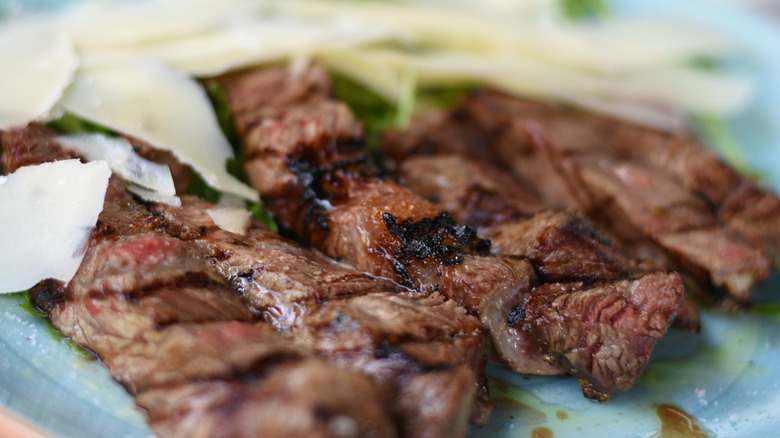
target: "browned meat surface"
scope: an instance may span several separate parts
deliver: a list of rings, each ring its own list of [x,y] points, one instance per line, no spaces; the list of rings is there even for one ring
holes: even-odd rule
[[[263,311],[263,318],[280,330],[288,330],[300,324],[300,320],[310,308],[316,308],[320,303],[379,291],[400,293],[408,291],[394,282],[350,269],[336,263],[317,252],[305,249],[254,221],[243,236],[216,227],[206,210],[214,206],[207,202],[188,197],[183,200],[183,207],[153,206],[152,210],[161,214],[169,231],[176,236],[199,245],[207,252],[221,273],[230,280],[235,287],[242,291],[246,300],[254,307]]]
[[[411,156],[398,164],[394,174],[403,184],[460,220],[479,229],[481,235],[492,240],[492,253],[520,255],[528,258],[543,281],[557,282],[606,280],[629,276],[638,269],[635,262],[596,229],[590,222],[575,211],[554,212],[526,190],[509,174],[489,163],[473,161],[463,156],[446,153],[438,155]],[[392,139],[386,139],[380,149],[390,155],[398,143]]]
[[[543,202],[508,173],[498,170],[491,163],[471,159],[467,156],[452,152],[445,152],[436,154],[412,156],[394,164],[391,174],[400,180],[403,185],[433,203],[439,208],[451,214],[456,221],[469,224],[477,229],[484,236],[487,229],[497,224],[526,219],[550,209]],[[379,151],[385,155],[391,153],[399,144],[386,134]],[[392,130],[393,138],[401,134]],[[429,140],[429,145],[437,144]]]
[[[387,171],[392,174],[397,172],[400,165],[408,159],[417,156],[443,155],[448,154],[470,158],[474,161],[491,161],[493,157],[491,149],[487,143],[488,139],[479,127],[456,112],[440,110],[433,110],[414,116],[408,129],[386,131],[382,133],[382,143],[393,147],[383,147],[376,152],[379,157],[379,164]],[[513,185],[519,184],[515,181]]]
[[[477,424],[483,424],[489,411],[490,404],[484,375],[484,339],[479,321],[452,303],[405,289],[390,281],[346,268],[313,251],[304,249],[268,230],[259,223],[253,223],[244,236],[218,229],[205,212],[211,204],[186,197],[182,207],[156,206],[153,211],[161,213],[170,231],[207,251],[219,269],[270,324],[294,337],[295,343],[337,364],[363,372],[393,389],[392,409],[396,410],[403,436],[463,436],[470,417]],[[437,410],[423,410],[409,400],[421,400],[423,385],[425,394],[451,394],[451,397],[433,397],[424,403],[432,403],[436,398]],[[430,356],[437,351],[448,353]]]
[[[741,300],[748,300],[750,288],[769,274],[769,263],[760,251],[750,247],[720,224],[701,199],[694,196],[669,180],[636,163],[628,162],[616,163],[601,159],[597,164],[583,163],[580,176],[599,208],[592,216],[601,215],[603,221],[612,224],[615,233],[629,241],[648,238],[665,250],[682,268],[698,277],[703,282],[709,282],[716,286],[725,288],[733,296]]]
[[[150,423],[161,436],[316,436],[339,437],[386,436],[464,436],[469,415],[482,422],[488,410],[486,389],[480,373],[484,364],[480,323],[460,310],[431,298],[422,303],[398,293],[397,284],[387,292],[326,303],[335,307],[347,305],[351,308],[331,316],[321,330],[316,329],[318,315],[327,315],[330,307],[312,308],[299,323],[298,332],[320,337],[323,343],[294,339],[295,330],[281,334],[265,323],[255,321],[257,316],[215,261],[214,248],[171,230],[184,227],[167,222],[165,215],[151,212],[128,195],[122,182],[112,177],[104,208],[89,242],[86,257],[76,277],[66,286],[58,282],[43,282],[33,293],[35,301],[46,310],[56,329],[99,355],[114,375],[149,413]],[[4,142],[4,149],[20,156],[27,154],[30,163],[60,158],[55,148],[40,156],[24,142],[24,135],[17,135],[18,142]],[[372,319],[393,312],[404,317],[395,331]],[[357,284],[390,285],[388,281],[360,275],[372,279]],[[364,358],[363,368],[346,359],[351,355]],[[336,271],[336,265],[320,256],[319,263]],[[448,323],[435,332],[428,321]],[[480,390],[478,410],[474,412],[474,397]],[[202,234],[215,229],[212,223],[207,229],[197,228]],[[34,137],[46,132],[29,131]],[[435,398],[441,393],[453,398]]]
[[[395,436],[382,409],[372,403],[371,397],[378,389],[365,377],[339,367],[321,367],[318,360],[308,361],[290,361],[267,367],[265,378],[245,381],[212,379],[152,388],[139,394],[137,402],[149,411],[149,422],[161,436],[245,438],[266,437],[302,437],[337,438],[375,436]],[[385,431],[370,427],[372,423],[385,425]]]
[[[563,284],[554,283],[541,286],[526,298],[523,308],[524,312],[518,320],[522,322],[522,327],[536,339],[552,360],[566,365],[571,373],[580,378],[585,394],[594,399],[604,399],[618,390],[626,390],[633,385],[644,369],[656,340],[666,333],[669,322],[677,312],[683,293],[682,282],[677,274],[649,274],[636,280],[626,280],[587,286],[575,283]]]
[[[780,269],[780,217],[780,200],[775,194],[761,190],[754,182],[744,181],[734,190],[730,194],[720,206],[718,211],[719,217],[728,227],[732,231],[745,239],[751,246],[761,249],[775,269]]]
[[[558,208],[579,208],[600,226],[619,238],[634,257],[646,257],[648,262],[659,267],[689,269],[704,290],[710,285],[724,288],[737,300],[746,300],[751,287],[768,275],[770,260],[774,262],[773,248],[777,248],[770,235],[780,231],[773,208],[760,208],[761,203],[744,204],[732,210],[735,215],[719,214],[717,203],[724,195],[702,192],[708,177],[726,184],[718,192],[733,193],[733,171],[712,161],[716,159],[711,153],[701,153],[708,166],[694,165],[694,142],[678,138],[672,139],[610,120],[574,111],[527,102],[491,92],[475,93],[463,100],[457,111],[459,118],[467,118],[482,130],[497,161],[505,165],[525,181],[533,181],[538,194],[549,204]],[[753,211],[760,220],[736,234],[740,227],[736,217],[750,215]],[[695,231],[717,236],[714,240],[699,239],[697,234],[680,236]],[[774,196],[759,192],[769,206]],[[680,177],[682,169],[696,176],[688,179]],[[750,246],[750,239],[763,242]],[[748,229],[756,230],[751,238]]]
[[[379,152],[387,169],[406,186],[430,200],[460,220],[479,228],[482,235],[492,240],[491,252],[503,254],[522,254],[530,260],[543,280],[552,282],[593,281],[632,277],[640,273],[650,273],[669,264],[667,254],[658,255],[656,245],[633,246],[629,252],[642,254],[639,259],[628,258],[621,246],[597,229],[579,214],[569,210],[557,212],[548,209],[511,175],[493,163],[477,157],[478,153],[469,151],[467,146],[476,149],[485,147],[484,142],[458,143],[455,148],[451,147],[450,136],[441,137],[440,132],[455,131],[467,122],[454,113],[447,119],[438,110],[431,115],[424,114],[414,120],[409,131],[389,131],[384,134]],[[694,332],[700,329],[700,317],[698,305],[686,298],[672,324],[674,328]],[[472,211],[473,206],[479,206],[480,213]]]
[[[538,286],[515,312],[515,323],[531,334],[548,360],[566,367],[570,373],[580,377],[585,392],[590,398],[605,399],[617,391],[629,388],[645,368],[654,344],[672,322],[679,320],[677,326],[689,330],[698,329],[698,309],[689,302],[683,320],[676,316],[684,292],[680,276],[645,272],[579,214],[573,211],[527,211],[528,199],[535,208],[541,210],[542,204],[531,196],[520,188],[510,175],[490,163],[472,162],[470,158],[447,151],[447,145],[437,145],[429,138],[423,155],[412,155],[411,141],[398,133],[385,138],[380,148],[382,155],[399,157],[404,154],[394,152],[400,142],[407,158],[393,162],[394,175],[410,188],[452,210],[453,215],[474,219],[493,243],[492,250],[502,254],[517,254],[528,258],[547,285]],[[601,317],[598,323],[584,322],[603,307],[615,307],[605,313],[620,312],[619,318]],[[568,307],[554,318],[529,319],[529,315],[540,315],[556,306]],[[559,306],[547,294],[552,289],[566,291],[567,302]],[[495,213],[476,217],[465,210],[475,204]],[[639,290],[637,297],[628,300],[629,290]],[[572,347],[589,341],[592,348]],[[647,324],[648,318],[653,320],[652,326]]]
[[[0,161],[4,173],[8,174],[22,166],[40,164],[42,157],[55,157],[50,160],[77,158],[76,152],[63,150],[60,145],[51,138],[53,131],[43,125],[33,124],[25,129],[21,129],[5,131],[0,131],[0,143],[2,154]]]
[[[322,69],[315,66],[293,77],[282,67],[229,75],[219,79],[226,92],[248,160],[245,169],[253,186],[258,190],[280,226],[330,256],[363,271],[390,278],[408,287],[431,293],[437,291],[478,315],[488,329],[501,358],[516,369],[529,361],[525,352],[513,346],[526,343],[516,338],[522,335],[507,324],[512,309],[529,289],[535,278],[531,265],[522,258],[487,256],[488,243],[477,237],[473,229],[456,223],[434,206],[396,184],[377,177],[377,170],[367,164],[360,136],[362,130],[344,105],[330,99],[328,78]]]
[[[232,107],[238,130],[250,159],[246,167],[251,180],[284,228],[332,256],[373,274],[388,277],[417,290],[439,292],[478,315],[489,329],[493,343],[504,361],[518,371],[541,373],[558,372],[557,364],[563,364],[574,372],[575,368],[542,347],[553,368],[539,366],[539,349],[520,326],[522,301],[536,280],[526,258],[484,255],[489,246],[477,237],[473,229],[459,224],[432,204],[394,183],[378,177],[376,170],[368,165],[359,143],[359,128],[343,106],[330,100],[324,90],[319,100],[299,91],[301,97],[296,101],[290,97],[298,90],[323,90],[322,70],[315,67],[294,78],[283,69],[275,68],[232,75],[221,79]],[[647,356],[637,354],[638,360],[625,365],[637,368],[608,374],[594,371],[602,364],[599,358],[594,367],[576,371],[585,383],[587,396],[604,399],[627,386],[603,379],[615,379],[640,373]],[[676,300],[669,311],[664,329],[676,312],[683,289],[678,283]],[[526,211],[541,210],[541,203],[530,207]],[[264,84],[264,88],[245,84]],[[675,288],[670,280],[668,287]]]
[[[93,235],[85,262],[68,287],[50,284],[33,292],[36,302],[45,307],[54,326],[65,335],[96,353],[109,367],[111,374],[133,394],[139,396],[138,404],[150,411],[150,423],[161,436],[182,436],[191,425],[177,421],[179,417],[168,418],[139,397],[147,391],[166,393],[171,388],[191,388],[207,381],[232,386],[266,386],[270,380],[289,380],[291,370],[304,366],[318,369],[317,373],[330,376],[344,371],[296,347],[273,330],[251,321],[251,315],[241,298],[207,262],[205,257],[182,242],[158,234],[134,220],[135,228],[99,228]],[[299,410],[299,421],[308,422],[327,436],[361,436],[365,433],[377,433],[383,436],[395,436],[396,432],[382,391],[365,375],[353,372],[353,382],[342,382],[341,399],[329,399],[333,411],[354,424],[351,433],[329,433],[330,420],[322,418],[318,405]],[[231,421],[231,412],[217,404],[203,407],[193,419],[200,432],[210,436],[219,432],[209,428]],[[241,436],[258,436],[276,428],[283,437],[296,432],[296,425],[280,418],[269,424],[246,423]],[[264,393],[248,393],[237,400],[245,399],[240,410],[256,405],[266,405],[274,409],[283,399],[267,400]],[[308,387],[308,391],[322,392],[336,397],[331,384]],[[117,217],[107,218],[112,209],[107,209],[101,216],[106,227],[117,227]],[[158,421],[176,422],[173,431],[158,427]],[[176,400],[178,404],[168,407],[177,412],[192,401]],[[365,418],[356,416],[367,412],[372,416]],[[281,368],[280,363],[291,364]]]

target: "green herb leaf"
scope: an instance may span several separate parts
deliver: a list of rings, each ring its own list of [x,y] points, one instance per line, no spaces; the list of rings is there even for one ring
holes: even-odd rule
[[[562,0],[560,5],[563,15],[568,18],[574,20],[592,19],[597,18],[604,17],[609,15],[609,10],[606,4],[603,0]]]
[[[723,120],[715,117],[705,116],[695,116],[692,121],[695,127],[711,146],[733,167],[740,173],[744,175],[750,174],[750,170],[745,156],[740,145]]]
[[[260,203],[255,203],[250,201],[246,201],[247,209],[251,214],[254,219],[258,220],[263,223],[267,226],[274,232],[278,232],[278,226],[273,218],[264,206]]]
[[[109,136],[116,136],[118,133],[99,125],[82,119],[77,116],[70,113],[64,113],[60,118],[50,121],[47,125],[51,128],[63,134],[94,133],[100,133]]]

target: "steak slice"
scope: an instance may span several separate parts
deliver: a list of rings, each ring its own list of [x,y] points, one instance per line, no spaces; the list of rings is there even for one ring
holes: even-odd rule
[[[521,255],[530,261],[542,281],[561,282],[606,280],[630,276],[639,269],[636,261],[629,259],[622,249],[607,238],[579,213],[571,210],[556,212],[548,208],[537,198],[526,190],[509,174],[489,163],[472,161],[460,155],[446,153],[438,155],[413,156],[398,164],[395,176],[411,190],[436,203],[439,207],[480,230],[480,234],[492,241],[491,253]],[[396,142],[386,142],[380,147],[384,152],[394,149]]]
[[[389,404],[391,395],[386,386],[359,372],[331,364],[292,342],[266,324],[257,322],[255,315],[200,248],[165,233],[162,219],[131,198],[120,179],[111,177],[103,210],[88,242],[86,256],[75,277],[66,285],[56,281],[44,281],[31,291],[36,304],[46,311],[55,329],[97,354],[113,375],[149,413],[150,424],[160,436],[221,436],[291,436],[303,430],[313,436],[350,437],[372,435],[393,437],[398,434]],[[14,142],[3,141],[4,151],[25,159],[16,161],[30,164],[68,157],[68,152],[52,147],[45,150],[27,145],[24,132],[13,134]],[[40,144],[39,136],[52,134],[38,128],[29,131],[34,144]],[[294,405],[296,423],[277,413]],[[263,423],[245,417],[258,415],[256,408],[266,409]],[[205,386],[212,390],[207,395],[199,391]],[[185,398],[184,393],[204,397]],[[334,382],[334,376],[345,376]]]
[[[346,106],[330,99],[330,85],[324,70],[314,66],[294,75],[279,67],[231,74],[217,79],[225,90],[248,159],[245,168],[251,184],[258,190],[281,228],[336,259],[349,264],[362,271],[389,278],[409,287],[429,293],[438,292],[473,312],[489,330],[502,358],[508,362],[520,364],[523,360],[513,358],[524,353],[509,348],[516,335],[507,324],[511,310],[529,290],[535,278],[532,267],[523,259],[487,255],[488,243],[477,237],[471,228],[457,224],[429,203],[394,183],[380,178],[376,169],[368,164],[361,137],[362,130]]]
[[[760,251],[750,247],[720,224],[698,197],[694,197],[680,187],[635,163],[627,162],[615,163],[600,159],[597,165],[582,164],[581,178],[601,207],[600,211],[611,223],[620,222],[629,225],[616,230],[629,240],[643,235],[664,249],[681,267],[699,278],[702,282],[725,288],[733,297],[743,301],[748,300],[750,288],[769,274],[769,263]]]
[[[551,361],[563,364],[569,368],[569,372],[578,377],[587,397],[603,401],[619,390],[625,391],[635,383],[647,364],[653,345],[666,332],[669,322],[678,310],[683,291],[681,278],[676,274],[648,274],[636,280],[624,280],[588,286],[578,283],[552,283],[541,286],[526,298],[523,308],[522,326],[540,345]]]
[[[768,275],[769,262],[761,251],[750,246],[721,221],[712,206],[715,195],[709,198],[656,164],[648,157],[630,154],[625,151],[635,145],[616,146],[612,138],[629,136],[612,132],[623,128],[608,119],[593,118],[573,110],[563,110],[513,99],[493,92],[472,94],[460,104],[458,112],[467,114],[493,141],[489,142],[495,157],[522,179],[538,182],[539,194],[550,204],[560,208],[575,207],[586,213],[593,221],[619,238],[635,257],[644,256],[668,270],[693,266],[693,275],[700,280],[698,289],[705,290],[712,286],[723,287],[735,298],[742,301],[747,300],[749,289]],[[706,246],[684,248],[664,246],[671,240],[664,235],[706,230],[742,253],[751,253],[752,266],[743,265],[745,258],[740,258],[738,267],[730,264],[737,260]],[[689,258],[691,254],[707,252],[722,256],[706,258]],[[685,238],[685,244],[704,244],[708,242]],[[771,213],[765,214],[763,223],[772,224]],[[723,166],[713,170],[716,175]],[[724,174],[723,181],[731,179]]]
[[[295,344],[326,358],[331,362],[363,372],[393,390],[391,409],[396,413],[403,436],[464,436],[469,418],[476,424],[484,424],[491,409],[484,372],[484,337],[479,321],[450,302],[405,289],[393,282],[349,269],[311,250],[303,249],[254,221],[243,236],[217,228],[206,212],[211,204],[196,199],[184,198],[182,207],[156,206],[152,209],[161,216],[170,232],[205,250],[223,275],[235,286],[268,323],[294,338]],[[432,401],[424,394],[450,393],[451,397],[437,401],[437,410],[424,410],[409,400]],[[429,350],[450,352],[432,359],[423,354]],[[392,350],[399,354],[383,353]]]
[[[492,250],[503,254],[519,254],[528,258],[546,285],[538,286],[514,312],[516,324],[532,336],[539,349],[552,364],[561,365],[580,379],[587,397],[603,400],[618,391],[630,388],[647,364],[656,341],[673,321],[690,331],[698,329],[698,309],[689,301],[682,319],[677,317],[683,296],[683,286],[679,275],[646,272],[607,239],[579,214],[571,211],[526,212],[525,199],[532,195],[522,191],[516,199],[513,194],[522,189],[508,174],[488,163],[471,161],[466,157],[446,151],[447,145],[429,145],[434,153],[407,157],[393,166],[400,181],[429,198],[453,209],[453,215],[477,219],[485,235],[493,241]],[[411,144],[396,134],[380,146],[384,155],[392,155],[397,143]],[[471,205],[482,205],[486,211],[496,213],[477,217],[465,210]],[[565,303],[556,303],[548,292],[558,290],[567,297]],[[587,319],[599,312],[608,317],[598,317],[598,324]],[[591,348],[575,348],[570,345],[590,345]],[[554,319],[548,311],[557,308]],[[630,297],[635,289],[638,296]]]
[[[112,376],[137,397],[138,405],[149,410],[150,424],[161,437],[170,432],[176,437],[180,432],[160,428],[158,420],[166,421],[164,414],[145,404],[140,395],[147,391],[168,394],[171,387],[190,388],[206,381],[222,380],[231,386],[265,386],[270,378],[285,380],[292,378],[290,370],[304,365],[319,369],[318,373],[329,376],[344,371],[293,345],[270,328],[253,322],[251,313],[240,297],[206,261],[206,257],[180,241],[147,232],[132,236],[105,235],[102,243],[94,244],[101,232],[95,232],[85,262],[68,286],[33,290],[33,297],[39,305],[46,306],[54,327],[65,335],[94,352],[109,366]],[[334,410],[354,423],[354,434],[344,436],[360,436],[364,433],[377,433],[383,436],[396,436],[395,428],[387,408],[389,402],[384,391],[361,373],[354,373],[354,382],[343,382],[344,392],[365,391],[367,400],[343,402],[339,399],[330,400]],[[209,432],[209,425],[230,421],[232,414],[217,405],[202,408],[191,420],[200,431]],[[255,435],[277,428],[282,437],[296,431],[282,419],[267,424],[244,424],[246,435]],[[328,430],[330,421],[324,421],[316,406],[299,414],[318,428]],[[266,402],[266,394],[248,394],[243,398],[241,409]],[[329,391],[321,385],[309,387],[310,391]],[[131,276],[119,274],[125,272],[151,274]],[[291,368],[277,367],[278,363],[289,363]],[[173,406],[175,412],[183,407],[178,404]],[[366,418],[355,417],[367,413],[372,415]],[[323,436],[343,436],[339,434],[327,434]]]
[[[668,176],[694,194],[704,199],[730,230],[746,240],[753,247],[761,250],[776,269],[780,267],[780,201],[775,193],[761,189],[754,181],[745,180],[723,160],[694,137],[686,133],[681,134],[665,133],[598,115],[518,99],[492,92],[484,92],[480,97],[490,101],[491,113],[515,114],[534,121],[551,141],[568,154],[601,154],[641,162]]]
[[[152,388],[141,392],[137,398],[138,404],[149,411],[149,423],[161,436],[214,437],[282,437],[299,436],[323,438],[355,438],[374,435],[395,436],[391,431],[366,427],[376,423],[388,426],[384,412],[373,403],[371,398],[377,389],[368,378],[340,367],[324,365],[322,361],[315,359],[310,361],[285,362],[268,368],[262,378],[245,381],[212,379]]]

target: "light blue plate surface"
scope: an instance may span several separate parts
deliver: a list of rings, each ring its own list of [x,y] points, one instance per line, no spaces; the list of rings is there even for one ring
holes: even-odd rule
[[[698,335],[673,333],[661,340],[642,379],[631,391],[618,395],[605,405],[586,401],[574,378],[522,377],[491,367],[491,393],[496,404],[488,426],[471,432],[472,437],[524,437],[537,436],[572,437],[655,437],[661,423],[655,409],[658,404],[671,404],[690,414],[711,437],[769,437],[780,435],[780,319],[753,314],[727,314],[706,311],[703,318],[704,330]],[[0,408],[33,424],[53,436],[65,438],[98,437],[146,437],[151,435],[141,412],[122,388],[111,380],[104,366],[75,354],[67,345],[52,338],[44,321],[33,317],[19,307],[20,297],[0,295]],[[736,62],[756,78],[759,94],[749,110],[726,122],[743,149],[750,167],[766,177],[769,185],[780,192],[780,24],[727,4],[702,0],[612,0],[617,10],[628,15],[679,17],[709,24],[733,36],[744,47],[744,57]],[[0,0],[0,17],[24,8],[50,7],[66,2]],[[763,300],[780,303],[780,277],[776,274],[755,291]]]

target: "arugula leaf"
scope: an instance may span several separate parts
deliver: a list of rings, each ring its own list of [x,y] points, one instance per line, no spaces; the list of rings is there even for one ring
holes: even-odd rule
[[[46,125],[62,134],[96,133],[100,133],[109,136],[117,136],[117,133],[100,125],[82,119],[75,115],[66,112],[58,119],[52,120]]]
[[[368,151],[374,151],[379,142],[379,136],[382,130],[394,128],[398,119],[396,106],[386,100],[367,87],[343,75],[331,72],[331,77],[334,95],[348,105],[359,121],[363,122],[365,133],[365,143]]]
[[[465,94],[472,91],[472,87],[460,86],[421,89],[417,87],[416,74],[412,71],[406,73],[403,82],[403,89],[397,105],[387,100],[367,87],[341,74],[334,72],[329,72],[331,77],[335,96],[349,106],[357,119],[364,125],[365,135],[365,144],[369,155],[374,152],[379,143],[381,132],[390,129],[407,129],[415,113],[436,108],[451,108]]]
[[[271,215],[262,203],[258,203],[247,201],[246,203],[247,209],[251,214],[254,219],[258,220],[263,223],[267,226],[274,232],[279,232],[279,228],[275,221]]]
[[[747,159],[740,145],[723,120],[715,117],[705,116],[696,116],[692,120],[695,127],[706,140],[708,144],[715,148],[718,153],[733,167],[742,175],[746,175],[751,174]]]
[[[609,15],[609,9],[603,0],[561,0],[560,5],[563,15],[568,18],[574,20],[592,19],[607,16]]]

